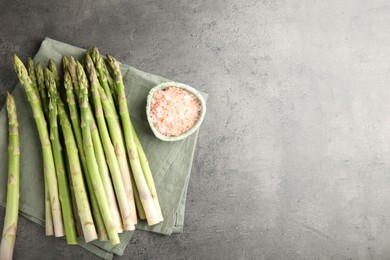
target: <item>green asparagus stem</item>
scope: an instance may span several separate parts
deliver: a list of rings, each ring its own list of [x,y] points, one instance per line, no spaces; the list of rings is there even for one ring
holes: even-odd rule
[[[119,120],[115,104],[117,104],[117,95],[115,88],[115,84],[109,73],[107,68],[105,64],[96,47],[92,49],[93,60],[95,65],[99,72],[99,78],[100,82],[106,85],[104,93],[104,101],[105,105],[110,104],[112,112],[109,112],[109,115],[113,115],[113,117],[108,116],[113,120],[116,120],[115,126],[111,126],[111,130],[116,133],[111,133],[111,135],[117,135],[119,130],[121,135],[117,137],[116,144],[118,155],[118,159],[121,163],[124,182],[129,188],[131,182],[131,188],[127,189],[128,197],[130,203],[133,221],[136,225],[137,221],[137,212],[140,219],[144,219],[146,218],[144,210],[141,203],[138,191],[135,184],[133,176],[128,166],[129,164],[127,161],[126,155],[120,151],[125,151],[123,139],[123,134],[122,134]],[[130,174],[131,179],[128,178]]]
[[[49,118],[49,114],[48,107],[49,107],[47,93],[44,81],[44,75],[42,67],[39,63],[35,67],[35,73],[37,80],[38,89],[41,103],[45,118],[48,122]],[[51,211],[50,200],[47,184],[46,175],[45,177],[45,224],[46,236],[50,236],[54,235],[53,222]]]
[[[86,68],[90,79],[91,85],[91,90],[94,101],[95,109],[95,114],[98,125],[100,135],[111,174],[112,179],[115,189],[116,195],[121,213],[123,224],[124,230],[134,230],[134,224],[132,220],[129,204],[127,200],[126,192],[124,187],[120,170],[118,162],[116,156],[114,147],[111,142],[104,116],[100,97],[99,92],[99,88],[101,87],[97,78],[96,72],[93,64],[91,59],[88,55],[86,58]],[[115,202],[115,195],[112,189],[112,186],[107,184],[111,184],[109,176],[103,177],[102,175],[102,179],[106,179],[104,182],[107,198],[108,196],[109,201],[112,200]],[[113,211],[114,219],[117,212]],[[119,220],[120,222],[120,217],[118,213]]]
[[[161,209],[158,198],[156,189],[153,178],[147,158],[140,142],[136,133],[133,125],[131,123],[131,131],[132,131],[135,138],[135,142],[137,147],[137,150],[139,155],[140,161],[144,175],[150,191],[152,197],[156,207],[160,221],[163,221],[163,217]]]
[[[138,216],[141,220],[145,220],[146,219],[146,215],[142,205],[138,191],[136,186],[135,183],[134,178],[132,173],[131,175],[132,187],[134,192],[134,196],[136,208],[138,215]]]
[[[95,120],[92,110],[90,106],[88,106],[88,110],[87,112],[89,116],[90,120],[90,125],[92,141],[96,159],[98,165],[99,171],[105,190],[110,209],[114,214],[112,215],[113,219],[116,229],[119,233],[123,231],[123,226],[121,222],[120,216],[112,185],[104,151],[103,146]],[[84,70],[82,70],[83,75],[81,83],[79,80],[79,86],[83,85],[88,87],[88,82]],[[89,92],[87,96],[91,96],[91,92]],[[79,62],[77,66],[82,66]],[[85,56],[88,57],[88,51]],[[85,64],[85,58],[84,61]]]
[[[96,123],[90,108],[89,107],[87,112],[90,119],[90,130],[92,143],[95,154],[97,164],[99,169],[98,174],[101,175],[102,171],[104,176],[108,170],[107,167],[101,142],[100,142],[98,133]],[[94,209],[96,216],[98,213],[100,218],[101,219],[97,220],[98,228],[99,239],[102,241],[107,241],[109,240],[107,228],[106,228],[103,217],[102,212],[99,205],[98,197],[95,193],[95,189],[93,188],[93,192],[96,199],[97,205]],[[91,182],[92,187],[94,188],[93,178],[91,173],[89,177]],[[114,224],[116,229],[117,224]],[[84,146],[85,148],[85,141]]]
[[[69,185],[70,189],[72,203],[73,213],[76,224],[76,229],[78,237],[84,237],[80,219],[78,212],[78,210],[75,196],[74,191],[73,182],[71,176],[71,174],[68,174]],[[64,55],[63,57],[63,72],[68,71],[69,62],[67,58]],[[65,161],[67,162],[66,167],[67,165],[67,172],[69,172],[71,171],[70,167],[69,158],[66,153],[64,153],[65,157]]]
[[[19,200],[19,186],[20,164],[20,156],[19,141],[18,124],[15,101],[12,95],[8,93],[6,103],[8,115],[9,134],[8,161],[8,177],[6,209],[4,224],[0,249],[0,259],[5,260],[13,260],[13,254],[18,220]]]
[[[79,237],[84,237],[80,219],[78,212],[77,205],[74,192],[73,182],[71,176],[71,174],[68,174],[68,178],[70,190],[73,213],[74,218],[75,220],[77,235]],[[65,148],[64,158],[65,156],[66,166],[66,170],[67,172],[71,172],[69,160],[69,158],[67,154]],[[69,63],[66,57],[64,55],[63,58],[63,72],[68,71],[68,67]]]
[[[106,160],[104,153],[103,147],[98,130],[98,128],[90,105],[87,112],[90,119],[90,125],[92,141],[96,159],[98,166],[100,175],[104,184],[107,180],[107,176],[109,176],[109,172]],[[113,215],[112,215],[115,226],[118,232],[123,232],[123,227],[121,221]],[[88,82],[86,78],[84,70],[82,70],[83,74],[84,72],[83,79],[85,78],[85,82],[80,82],[78,77],[78,87],[82,84],[88,87]],[[105,233],[105,238],[102,240],[108,240],[107,231],[102,218],[102,227]],[[93,101],[90,90],[88,93],[88,100]],[[116,203],[114,206],[117,213],[117,217],[119,215],[118,207]],[[76,63],[76,71],[78,66],[82,66],[78,60]],[[80,96],[80,87],[76,89],[76,93],[78,92]],[[85,56],[89,55],[87,50]],[[85,59],[83,59],[83,64],[85,64]],[[108,200],[109,203],[114,202],[109,200]],[[111,204],[110,209],[111,211]]]
[[[65,155],[66,167],[66,172],[70,173],[67,175],[69,184],[69,188],[70,192],[73,215],[75,222],[76,230],[78,238],[79,237],[84,237],[80,219],[78,212],[77,204],[75,196],[73,183],[71,175],[71,171],[68,156],[65,151],[64,157]]]
[[[69,62],[68,71],[65,71],[64,76],[64,85],[66,92],[67,100],[70,116],[71,121],[79,152],[80,159],[85,178],[90,196],[91,201],[91,205],[96,227],[100,241],[108,240],[107,232],[104,226],[103,220],[101,215],[90,177],[88,170],[84,147],[82,139],[81,129],[80,122],[80,118],[75,99],[74,92],[78,93],[79,90],[76,72],[76,63],[72,57]],[[73,82],[73,77],[76,79]],[[74,76],[71,76],[72,72]]]
[[[70,173],[74,190],[75,199],[81,224],[84,237],[87,243],[96,239],[97,239],[97,235],[92,215],[87,193],[84,182],[82,174],[82,169],[80,163],[77,146],[69,120],[62,102],[58,102],[58,111],[60,122],[62,129],[64,137],[66,152],[68,156],[69,167],[71,172]]]
[[[80,118],[78,110],[77,105],[76,99],[74,93],[74,84],[72,84],[71,80],[71,76],[69,72],[71,68],[71,66],[69,62],[68,70],[64,70],[64,86],[66,93],[68,108],[69,108],[70,120],[71,120],[74,133],[79,151],[79,154],[83,170],[87,175],[87,166],[86,162],[84,149],[82,143],[82,139],[80,123]],[[65,59],[65,64],[67,60],[68,59]],[[77,79],[76,82],[77,84]]]
[[[112,215],[110,210],[108,201],[104,191],[104,186],[101,178],[99,172],[99,170],[95,155],[91,134],[90,119],[91,121],[90,115],[88,111],[90,111],[88,99],[88,91],[87,86],[83,84],[86,80],[85,74],[81,64],[77,64],[77,75],[79,83],[80,90],[79,101],[81,112],[81,125],[86,156],[88,168],[101,214],[108,234],[109,239],[112,245],[115,245],[120,243],[119,237],[116,231],[116,227],[114,223]]]
[[[90,111],[88,113],[90,118],[92,118],[90,127],[91,129],[91,134],[93,145],[101,179],[103,183],[106,195],[112,215],[115,226],[118,233],[121,233],[123,230],[123,225],[121,220],[117,202],[115,196],[112,184],[108,167],[108,162],[106,158],[102,141],[100,135],[99,130],[93,115],[91,108],[89,107]]]
[[[54,231],[52,215],[51,210],[50,196],[48,190],[46,177],[44,177],[45,187],[45,228],[46,236],[52,236],[54,235]]]
[[[47,126],[42,109],[39,98],[34,90],[32,86],[32,82],[22,61],[14,54],[14,67],[20,81],[24,88],[29,100],[32,109],[42,146],[44,169],[44,174],[46,177],[48,190],[50,198],[52,215],[55,234],[55,236],[64,236],[64,230],[61,213],[61,208],[59,200],[58,191],[57,180],[53,156]]]
[[[112,108],[107,97],[103,88],[99,87],[99,92],[106,120],[109,130],[112,142],[115,148],[115,152],[120,169],[121,175],[127,198],[128,203],[130,208],[131,216],[133,223],[136,224],[137,222],[137,213],[135,203],[133,186],[132,183],[130,170],[126,155],[124,141],[122,137],[121,128],[120,124],[116,117],[115,112]]]
[[[124,134],[128,157],[129,157],[132,171],[140,197],[145,212],[148,225],[153,225],[158,223],[161,221],[153,199],[144,175],[142,167],[139,158],[136,144],[134,134],[131,128],[132,127],[126,99],[125,90],[123,83],[122,76],[119,65],[115,58],[107,54],[107,59],[114,73],[117,92],[118,94],[119,108],[119,112],[121,119],[122,127]]]
[[[62,151],[62,147],[60,142],[60,138],[58,128],[58,119],[57,104],[59,99],[59,95],[56,86],[54,76],[47,67],[44,72],[45,80],[45,84],[48,90],[49,102],[49,114],[50,136],[54,158],[55,165],[59,189],[59,193],[65,230],[66,238],[68,244],[77,244],[77,237],[75,224],[73,216],[73,213],[69,188]]]

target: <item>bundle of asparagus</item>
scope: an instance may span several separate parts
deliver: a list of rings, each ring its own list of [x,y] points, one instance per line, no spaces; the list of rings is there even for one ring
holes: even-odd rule
[[[43,69],[39,63],[34,66],[33,60],[29,59],[27,69],[18,57],[14,55],[14,68],[27,94],[34,116],[42,147],[45,190],[46,235],[65,236],[68,244],[77,244],[77,238],[82,236],[87,243],[98,238],[102,241],[109,240],[112,245],[120,243],[118,233],[128,230],[134,230],[139,219],[146,219],[148,225],[154,225],[164,220],[162,214],[148,161],[130,119],[122,76],[119,64],[112,56],[107,55],[107,65],[95,46],[91,51],[87,51],[82,62],[76,60],[72,57],[63,57],[63,81],[55,64],[50,60],[47,68]],[[60,92],[65,92],[66,102],[62,100]]]

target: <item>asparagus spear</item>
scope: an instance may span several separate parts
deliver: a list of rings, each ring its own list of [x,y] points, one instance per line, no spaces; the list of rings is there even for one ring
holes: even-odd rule
[[[12,95],[8,93],[6,104],[8,114],[9,136],[9,142],[8,153],[9,157],[8,162],[8,180],[7,191],[6,212],[4,220],[4,224],[0,249],[0,259],[5,260],[12,260],[16,235],[18,219],[19,201],[19,186],[20,164],[20,154],[19,143],[18,122],[15,102]]]
[[[122,179],[125,189],[126,194],[130,209],[132,220],[135,225],[137,222],[137,214],[135,204],[134,196],[133,192],[134,192],[131,179],[130,170],[126,156],[124,141],[122,137],[121,128],[119,121],[118,121],[106,95],[104,90],[100,86],[99,92],[104,111],[105,116],[106,120],[109,130],[112,141],[115,148],[115,151],[118,162],[120,168]]]
[[[74,192],[73,182],[71,176],[71,174],[68,174],[68,178],[70,190],[72,204],[73,214],[76,224],[76,229],[78,237],[84,237],[80,219],[78,212],[76,200]],[[71,171],[70,167],[69,158],[67,154],[65,148],[65,150],[64,154],[67,168],[67,173]],[[66,57],[64,55],[63,60],[63,70],[64,72],[69,70],[68,69],[69,63]]]
[[[107,197],[115,224],[119,233],[123,232],[123,226],[116,199],[115,194],[108,167],[110,167],[111,173],[116,171],[120,173],[113,146],[109,137],[101,106],[99,94],[97,88],[98,81],[96,77],[96,71],[94,70],[94,66],[90,56],[86,54],[85,59],[85,66],[87,71],[90,76],[91,84],[91,90],[90,92],[94,102],[95,114],[98,128],[92,134],[92,139],[94,146],[98,145],[97,150],[95,147],[95,153],[97,158],[104,167],[99,166],[99,169]],[[88,85],[88,82],[84,83]],[[99,158],[101,155],[101,161]]]
[[[45,85],[44,80],[44,75],[42,67],[39,63],[35,67],[35,73],[37,80],[37,84],[40,98],[44,115],[46,120],[49,120],[48,101],[48,99]],[[49,236],[54,235],[53,222],[52,218],[50,202],[50,198],[48,190],[46,176],[45,179],[45,225],[46,235]]]
[[[133,174],[138,190],[143,207],[144,208],[148,225],[153,225],[158,223],[161,221],[155,204],[145,178],[141,164],[139,158],[136,144],[135,140],[134,133],[131,128],[132,127],[125,94],[125,89],[123,83],[122,76],[119,65],[115,58],[107,54],[107,59],[114,73],[117,92],[118,96],[119,106],[119,112],[121,119],[122,127],[124,134],[128,157],[129,157],[132,170]]]
[[[103,184],[105,188],[106,194],[110,208],[110,210],[114,212],[112,216],[116,227],[118,232],[121,233],[123,230],[123,226],[121,221],[117,203],[114,194],[109,171],[107,164],[102,142],[94,116],[92,110],[90,106],[88,106],[88,114],[91,119],[90,121],[91,125],[90,125],[92,141],[96,159],[98,165],[99,171]],[[82,70],[83,75],[81,83],[79,80],[79,85],[84,84],[84,86],[88,87],[88,81],[85,74],[84,70]],[[92,95],[90,91],[89,90],[88,95],[90,97],[92,102]],[[77,64],[81,66],[80,62]],[[88,56],[88,53],[85,55]]]
[[[54,158],[54,161],[56,170],[59,189],[59,193],[61,205],[66,237],[68,244],[77,244],[77,238],[75,224],[73,216],[73,212],[72,208],[68,182],[66,176],[65,167],[60,140],[58,128],[58,121],[57,104],[59,99],[59,95],[57,91],[54,76],[47,67],[44,72],[45,80],[45,84],[48,90],[49,102],[49,114],[50,136]]]
[[[128,197],[130,202],[133,222],[136,224],[137,222],[137,212],[140,219],[144,219],[146,218],[144,210],[142,206],[137,188],[136,188],[133,176],[130,171],[127,160],[126,155],[120,151],[125,151],[122,133],[118,116],[117,116],[115,104],[117,100],[116,92],[114,86],[113,81],[103,60],[95,46],[92,50],[93,59],[95,63],[95,65],[99,72],[99,80],[105,84],[109,85],[111,87],[106,87],[104,91],[101,95],[105,97],[104,100],[104,105],[111,105],[110,113],[106,108],[105,112],[108,113],[110,120],[115,120],[118,122],[112,122],[110,128],[111,135],[113,135],[112,139],[115,141],[118,153],[118,159],[122,166],[122,170],[124,182],[131,189],[127,189]],[[115,102],[114,104],[112,96],[114,96]],[[118,136],[118,129],[120,132],[120,136]],[[113,117],[109,116],[113,114]],[[129,177],[130,174],[131,180]]]
[[[68,117],[65,111],[64,104],[60,101],[58,104],[58,111],[60,122],[64,136],[66,151],[70,168],[71,174],[70,174],[75,192],[74,193],[83,232],[86,243],[97,239],[97,235],[90,207],[86,190],[84,183],[77,146]]]
[[[95,69],[92,61],[90,57],[86,55],[86,68],[90,78],[92,95],[94,99],[95,109],[95,114],[98,125],[99,131],[103,145],[107,160],[108,165],[109,165],[113,183],[116,191],[116,195],[121,213],[123,224],[124,230],[134,230],[134,223],[133,223],[130,209],[124,185],[123,184],[121,173],[118,162],[116,156],[114,146],[112,145],[107,127],[104,117],[99,91],[100,85],[98,81]],[[111,185],[106,185],[106,183],[111,183],[108,175],[108,180],[104,181],[106,193],[107,197],[111,197],[111,199],[115,201],[115,195],[113,191],[111,191]],[[114,210],[114,218],[116,213]]]
[[[68,107],[69,107],[70,117],[78,148],[81,162],[91,201],[91,205],[93,213],[95,220],[96,227],[100,240],[108,240],[107,232],[104,226],[103,220],[101,215],[95,194],[93,188],[92,183],[88,169],[82,137],[81,130],[79,113],[76,104],[76,100],[74,94],[79,92],[77,77],[76,72],[76,63],[72,57],[69,62],[68,71],[65,71],[64,78],[64,85],[66,92]]]
[[[57,181],[54,162],[48,131],[42,108],[39,98],[33,88],[31,79],[28,75],[27,71],[21,60],[14,54],[14,67],[19,79],[25,90],[29,100],[33,113],[38,131],[41,142],[43,156],[44,170],[44,174],[46,177],[48,190],[50,198],[52,215],[55,234],[55,236],[64,236],[64,230],[61,213],[61,208],[58,195]]]
[[[84,71],[81,64],[77,63],[77,75],[80,89],[79,90],[79,103],[81,111],[81,125],[84,144],[88,169],[94,189],[97,200],[102,217],[108,234],[109,239],[112,245],[115,245],[120,243],[119,237],[116,231],[116,227],[113,220],[106,195],[105,195],[103,183],[99,173],[99,170],[92,141],[91,132],[90,122],[91,118],[89,111],[90,111],[88,99],[88,91],[87,87],[84,83],[86,80]]]
[[[106,163],[104,159],[103,161],[104,155],[102,151],[101,144],[96,139],[97,128],[96,123],[91,112],[89,108],[88,114],[88,118],[91,118],[90,123],[90,129],[92,141],[92,144],[94,149],[96,160],[98,167],[99,171],[98,173],[100,176],[100,169],[102,169],[102,171],[107,171],[107,166],[103,166],[102,162]],[[105,225],[101,209],[98,202],[99,198],[98,197],[95,193],[93,178],[93,175],[89,174],[89,177],[94,195],[96,198],[96,207],[94,207],[94,215],[98,215],[96,219],[99,238],[102,241],[108,241],[109,239],[107,229]],[[84,151],[85,149],[85,142],[83,141]],[[95,151],[97,151],[98,157],[96,157],[96,153]],[[88,163],[87,161],[87,165],[88,167]],[[89,173],[90,169],[88,169]]]

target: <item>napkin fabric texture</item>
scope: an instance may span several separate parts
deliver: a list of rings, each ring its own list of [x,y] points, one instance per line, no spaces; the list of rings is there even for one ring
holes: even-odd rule
[[[128,65],[121,64],[121,66],[129,109],[134,126],[148,158],[155,182],[164,218],[162,223],[150,227],[144,222],[139,223],[136,229],[154,232],[166,235],[183,232],[183,227],[186,195],[198,132],[195,133],[183,141],[173,142],[162,142],[154,136],[148,124],[145,111],[147,94],[152,87],[160,83],[168,81],[167,79],[138,70]],[[20,179],[20,214],[34,222],[44,226],[44,187],[42,155],[40,142],[31,108],[26,95],[22,86],[18,83],[13,92],[16,101],[19,126],[21,156]],[[62,56],[72,56],[79,60],[83,55],[85,50],[65,43],[46,38],[34,58],[34,62],[46,66],[50,58],[60,67]],[[6,198],[8,167],[8,154],[7,150],[8,130],[6,109],[4,105],[0,112],[0,163],[0,205],[5,206]],[[108,242],[95,241],[91,243],[86,243],[80,239],[80,245],[95,254],[105,259],[112,259],[113,254],[122,255],[134,231],[120,234],[121,243],[114,247]],[[206,99],[207,94],[201,93]]]

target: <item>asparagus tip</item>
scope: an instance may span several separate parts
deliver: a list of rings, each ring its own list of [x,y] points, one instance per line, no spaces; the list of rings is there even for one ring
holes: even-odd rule
[[[107,60],[110,66],[111,67],[116,78],[122,78],[120,67],[118,62],[112,55],[108,54],[105,56],[107,56]]]
[[[70,89],[72,85],[72,82],[71,77],[69,71],[65,71],[64,76],[64,83],[65,89]]]
[[[62,57],[62,62],[64,71],[66,71],[69,65],[69,61],[67,57],[65,56]]]
[[[19,65],[23,63],[22,62],[19,57],[15,54],[13,54],[14,67],[15,66],[16,67],[21,66]]]
[[[55,64],[53,60],[51,59],[50,58],[48,63],[49,69],[51,66],[55,66]]]
[[[33,66],[34,63],[32,58],[30,56],[28,59],[28,66],[29,66],[33,67],[34,65]]]
[[[76,68],[77,78],[80,82],[82,80],[84,72],[82,64],[78,61],[76,61]]]
[[[98,48],[95,46],[93,46],[91,52],[91,57],[96,66],[98,66],[100,55]]]
[[[51,97],[53,93],[53,87],[55,90],[55,82],[53,73],[47,68],[45,68],[44,71],[45,83],[48,90],[48,94],[50,98]]]
[[[31,80],[29,76],[26,68],[23,63],[20,59],[15,53],[13,56],[14,65],[14,69],[16,73],[18,75],[19,81],[23,84],[21,85],[28,87],[29,89],[31,82]]]
[[[112,55],[108,54],[105,56],[107,57],[107,61],[110,63],[115,62],[115,59]]]
[[[36,74],[38,79],[41,78],[43,78],[43,70],[42,66],[38,63],[35,67]]]
[[[50,71],[54,74],[57,74],[57,67],[53,60],[51,59],[49,59],[48,67]]]
[[[85,66],[89,76],[91,83],[96,83],[97,77],[96,72],[92,58],[90,55],[86,55],[85,60]]]

